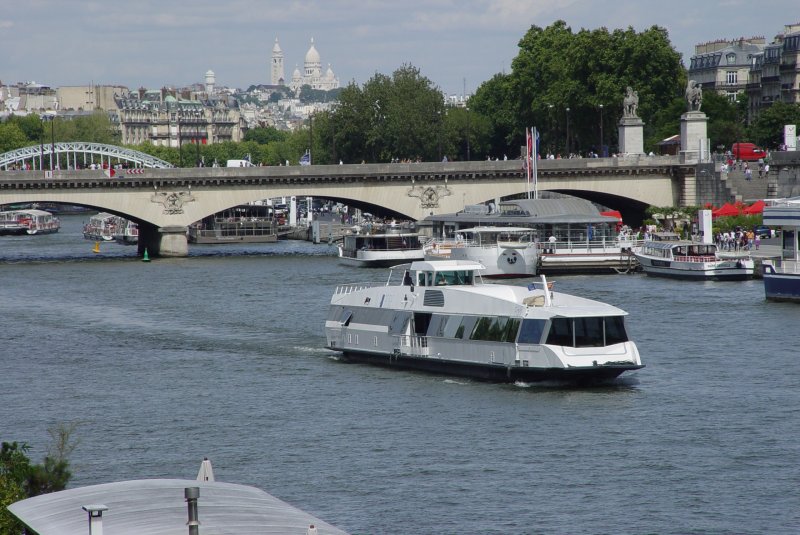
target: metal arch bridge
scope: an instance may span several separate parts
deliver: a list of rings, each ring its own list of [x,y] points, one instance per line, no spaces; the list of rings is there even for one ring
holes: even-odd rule
[[[9,166],[20,164],[34,170],[43,168],[43,156],[50,156],[54,158],[53,167],[57,169],[61,168],[62,160],[61,156],[64,155],[64,167],[76,169],[80,165],[85,167],[93,163],[98,163],[102,164],[113,161],[124,161],[132,163],[135,167],[158,168],[174,168],[170,163],[142,152],[113,145],[89,142],[60,142],[55,144],[33,145],[0,154],[0,169],[9,170]]]

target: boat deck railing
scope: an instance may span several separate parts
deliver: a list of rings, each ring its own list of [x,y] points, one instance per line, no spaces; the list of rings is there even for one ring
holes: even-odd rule
[[[430,356],[430,351],[428,345],[428,339],[426,336],[410,335],[395,335],[396,344],[395,347],[398,348],[402,355],[413,356]]]
[[[640,247],[644,244],[644,240],[614,240],[580,241],[573,241],[539,242],[538,245],[540,252],[553,254],[584,253],[614,253],[619,252],[623,249],[635,249]]]
[[[384,284],[376,283],[348,283],[346,284],[338,285],[334,291],[334,295],[345,295],[366,289],[379,286],[384,286]]]

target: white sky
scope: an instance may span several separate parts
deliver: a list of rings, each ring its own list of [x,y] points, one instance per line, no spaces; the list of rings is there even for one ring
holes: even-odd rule
[[[697,0],[229,0],[0,0],[0,80],[7,85],[30,80],[52,86],[107,84],[154,88],[203,82],[205,71],[214,70],[218,85],[244,88],[255,83],[270,83],[270,54],[276,36],[284,52],[286,78],[290,78],[296,64],[301,67],[312,36],[325,70],[329,62],[343,85],[354,79],[360,85],[377,72],[389,74],[404,63],[411,63],[448,94],[470,93],[496,73],[509,72],[512,59],[518,54],[517,43],[532,25],[544,27],[561,18],[577,32],[580,28],[632,28],[641,31],[655,24],[667,28],[672,43],[687,63],[696,43],[723,38],[762,35],[769,41],[788,24],[800,22],[800,3],[796,0],[769,0],[758,3],[742,0],[705,1]]]

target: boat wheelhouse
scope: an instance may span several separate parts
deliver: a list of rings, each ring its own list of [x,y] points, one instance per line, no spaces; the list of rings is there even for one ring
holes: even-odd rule
[[[769,227],[781,229],[781,253],[779,258],[772,260],[765,260],[762,266],[762,274],[764,283],[766,300],[779,301],[800,302],[800,242],[798,238],[800,234],[800,197],[784,199],[771,201],[769,205],[765,206],[763,213],[763,223]]]
[[[635,253],[639,264],[647,275],[683,279],[706,280],[744,280],[752,278],[754,273],[754,261],[749,256],[733,255],[729,257],[721,257],[714,243],[704,243],[682,240],[663,239],[661,240],[648,240]]]
[[[363,267],[387,267],[424,258],[423,248],[419,234],[415,232],[404,232],[399,226],[397,232],[387,231],[377,234],[351,234],[343,236],[342,240],[338,247],[338,256],[341,263]]]
[[[491,278],[530,276],[536,274],[538,259],[538,245],[535,239],[535,233],[531,228],[517,227],[479,226],[458,231],[454,238],[436,239],[429,240],[424,246],[426,260],[450,259],[475,261],[484,266],[483,276]]]
[[[34,235],[49,234],[58,232],[60,228],[60,220],[51,213],[47,211],[36,209],[24,209],[22,210],[13,210],[0,212],[0,235],[23,235],[21,234]]]
[[[125,245],[134,245],[138,244],[139,230],[138,224],[136,222],[123,218],[119,217],[116,225],[116,229],[114,233],[114,239],[117,243]]]
[[[431,215],[424,220],[431,225],[433,239],[453,239],[462,230],[478,226],[503,226],[524,227],[534,231],[534,238],[538,245],[537,273],[609,273],[632,270],[636,264],[631,250],[640,244],[631,234],[619,231],[620,220],[614,216],[602,215],[595,205],[583,199],[567,197],[554,199],[525,199],[501,201],[498,206],[474,205],[466,206],[464,210],[453,214]]]
[[[628,338],[624,322],[626,312],[609,304],[554,291],[543,275],[540,283],[523,286],[484,284],[480,275],[485,268],[477,262],[459,260],[416,261],[408,265],[394,267],[386,285],[350,284],[337,287],[333,294],[325,327],[328,348],[341,353],[348,360],[498,381],[536,381],[549,380],[575,382],[611,379],[626,371],[643,368],[636,344]]]

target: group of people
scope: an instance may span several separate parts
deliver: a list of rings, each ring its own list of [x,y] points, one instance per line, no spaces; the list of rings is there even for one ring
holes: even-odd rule
[[[741,160],[733,160],[730,156],[720,165],[720,170],[724,178],[730,171],[738,170],[744,172],[745,178],[747,181],[751,181],[753,173],[749,162]],[[758,178],[763,179],[768,176],[770,167],[768,162],[762,160],[758,160]]]
[[[716,244],[719,250],[730,251],[749,250],[754,247],[757,251],[760,246],[760,236],[756,234],[751,230],[731,230],[733,231],[718,232],[715,237]]]

